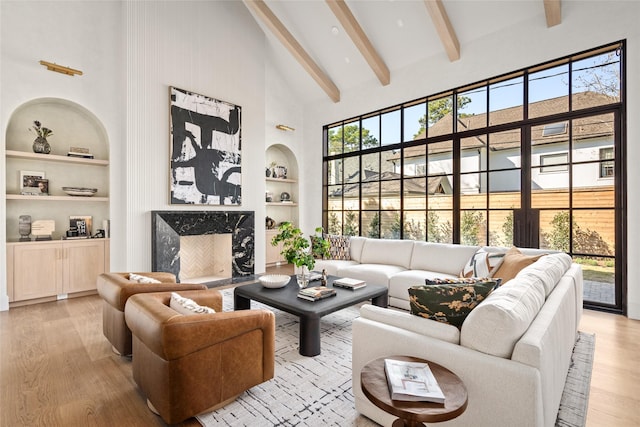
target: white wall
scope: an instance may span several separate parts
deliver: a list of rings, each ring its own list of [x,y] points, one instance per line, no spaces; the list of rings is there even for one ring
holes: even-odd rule
[[[628,40],[627,69],[628,122],[627,126],[628,180],[628,219],[640,218],[640,169],[635,165],[640,159],[640,145],[635,143],[640,137],[640,125],[634,118],[640,116],[640,82],[636,77],[640,72],[640,26],[636,23],[640,12],[640,2],[613,1],[562,1],[562,24],[548,29],[542,14],[507,30],[492,34],[461,47],[461,60],[452,63],[448,61],[444,52],[430,59],[413,65],[391,75],[391,84],[382,88],[377,81],[371,80],[355,90],[341,91],[341,103],[335,104],[327,98],[306,106],[304,112],[304,140],[310,149],[304,151],[304,163],[309,179],[305,181],[305,193],[311,195],[319,194],[321,190],[322,126],[343,119],[508,72],[623,39]],[[633,318],[640,318],[640,263],[630,263],[628,267],[628,315]],[[301,224],[308,228],[321,223],[321,197],[313,196],[304,201]],[[628,260],[640,259],[640,239],[630,237],[628,244]],[[629,220],[627,236],[640,236],[638,221]]]
[[[111,269],[115,271],[148,270],[151,264],[150,210],[189,209],[194,206],[169,206],[169,109],[168,86],[175,86],[242,106],[243,201],[241,207],[198,206],[197,209],[256,211],[256,230],[263,230],[264,206],[265,91],[265,60],[264,35],[242,2],[164,1],[142,2],[130,1],[21,1],[1,0],[0,5],[1,66],[0,72],[0,158],[4,159],[6,127],[12,112],[20,105],[33,98],[50,97],[68,99],[87,108],[99,118],[107,130],[110,144],[111,248]],[[42,59],[80,69],[85,75],[72,77],[48,71],[37,62]],[[264,234],[259,231],[256,235],[256,273],[264,268]],[[0,311],[8,308],[5,273],[0,275]],[[6,203],[3,196],[0,200],[0,223],[5,224]],[[5,246],[0,244],[0,265],[6,264]],[[0,229],[0,241],[6,241],[6,231],[4,225]],[[6,188],[3,172],[0,176],[0,188]],[[261,185],[254,185],[257,176]]]

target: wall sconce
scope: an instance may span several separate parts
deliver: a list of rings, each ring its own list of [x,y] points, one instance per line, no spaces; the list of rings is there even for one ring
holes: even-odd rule
[[[278,129],[284,131],[295,131],[295,129],[289,126],[283,125],[284,124],[279,124],[275,126]]]
[[[72,76],[76,75],[74,74],[83,75],[82,71],[63,66],[58,65],[56,64],[41,60],[42,61],[39,61],[40,64],[47,67],[47,70],[58,72],[64,74],[71,76]]]

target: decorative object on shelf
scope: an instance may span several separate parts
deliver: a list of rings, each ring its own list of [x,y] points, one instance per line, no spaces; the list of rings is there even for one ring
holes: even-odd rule
[[[268,177],[266,178],[271,177],[271,169],[268,167],[266,167],[265,170],[265,176]]]
[[[170,160],[171,164],[170,177],[170,204],[219,205],[241,205],[241,107],[233,104],[170,86],[170,131],[171,137]]]
[[[91,151],[87,148],[79,147],[70,147],[67,156],[71,157],[75,157],[92,159],[95,157],[89,152]]]
[[[26,241],[30,241],[31,227],[31,215],[19,215],[19,231],[20,237],[19,241],[23,242]]]
[[[266,275],[259,277],[259,280],[262,285],[267,288],[281,288],[287,285],[291,281],[291,277],[287,275]]]
[[[19,174],[20,174],[19,181],[22,185],[21,192],[22,195],[36,195],[40,194],[40,189],[38,184],[38,180],[43,180],[45,177],[45,173],[37,171],[20,171]]]
[[[32,123],[35,125],[29,129],[34,131],[37,136],[33,143],[33,151],[36,153],[49,154],[51,151],[51,147],[47,140],[49,136],[53,135],[53,131],[50,129],[42,126],[40,121],[36,120]]]
[[[77,229],[77,237],[84,236],[90,236],[92,233],[92,216],[70,216],[69,218],[70,226],[70,230]]]
[[[83,75],[82,71],[63,66],[57,64],[42,60],[40,60],[39,63],[47,68],[47,70],[58,72],[67,75],[72,76],[77,75]]]
[[[285,179],[287,178],[287,169],[285,166],[279,165],[272,170],[274,170],[273,175],[274,178]]]
[[[52,234],[55,230],[55,220],[37,220],[32,222],[32,232],[35,236],[37,241],[52,240]]]
[[[291,201],[291,197],[289,193],[287,192],[283,192],[280,194],[280,198],[281,202],[289,202]]]
[[[97,191],[97,189],[95,188],[73,187],[62,187],[62,190],[66,193],[71,196],[75,196],[90,197],[94,195]]]
[[[36,182],[39,190],[38,195],[47,196],[49,192],[49,180],[47,179],[36,179]]]
[[[275,220],[267,216],[265,224],[267,229],[271,229],[275,228],[276,225]]]
[[[315,258],[321,258],[328,255],[329,247],[329,242],[325,240],[322,234],[323,228],[318,226],[315,230],[315,235],[311,236],[310,240],[304,237],[302,231],[298,228],[294,227],[290,222],[285,221],[279,225],[279,233],[272,238],[271,244],[276,247],[281,241],[283,245],[281,253],[288,263],[293,264],[296,268],[296,276],[298,284],[301,288],[308,286],[310,271],[315,267]]]
[[[266,191],[265,196],[265,201],[268,202],[273,202],[273,193],[270,191]]]

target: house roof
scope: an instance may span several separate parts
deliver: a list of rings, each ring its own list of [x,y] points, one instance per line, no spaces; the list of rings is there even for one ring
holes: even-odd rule
[[[376,196],[380,193],[381,196],[390,195],[398,195],[400,174],[389,171],[383,172],[379,174],[369,171],[366,179],[361,183],[352,183],[346,184],[331,194],[334,197],[342,196],[351,198],[358,197],[360,188],[361,188],[363,197],[372,196]],[[426,190],[429,194],[440,194],[451,193],[449,183],[446,177],[440,176],[427,178],[428,183],[425,187],[425,179],[404,179],[404,194],[409,195],[413,194],[424,195]]]

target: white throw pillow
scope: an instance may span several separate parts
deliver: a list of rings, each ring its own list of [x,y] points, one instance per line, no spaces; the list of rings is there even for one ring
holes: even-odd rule
[[[460,277],[491,277],[492,272],[495,271],[503,259],[505,253],[487,252],[483,247],[471,256],[460,273]]]
[[[205,314],[211,313],[215,313],[215,309],[205,306],[201,306],[191,299],[180,296],[178,293],[172,292],[171,294],[170,307],[177,312],[184,315]]]
[[[153,284],[162,283],[159,280],[145,276],[133,273],[130,273],[128,279],[135,282],[140,283],[149,284]]]

